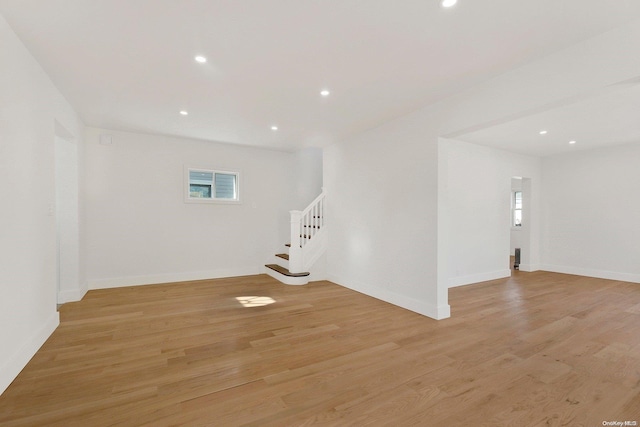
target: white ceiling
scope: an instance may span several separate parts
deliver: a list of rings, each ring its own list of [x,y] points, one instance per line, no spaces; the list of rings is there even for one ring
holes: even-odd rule
[[[591,149],[640,141],[640,82],[634,81],[619,84],[599,90],[581,99],[502,124],[457,136],[456,139],[527,155],[542,157],[580,150]],[[540,131],[547,131],[542,136]]]
[[[523,64],[640,17],[640,0],[460,0],[455,8],[443,9],[436,0],[0,0],[0,11],[88,126],[163,134],[289,150],[307,146],[323,146],[362,131]],[[598,93],[599,99],[563,107],[458,138],[538,155],[546,155],[537,132],[543,127],[549,130],[546,141],[571,138],[584,145],[597,140],[596,136],[624,126],[620,141],[638,137],[638,126],[626,112],[638,113],[638,89]],[[192,59],[199,53],[209,58],[205,65],[198,64]],[[618,126],[612,121],[621,117],[611,113],[614,108],[624,110]],[[326,99],[318,94],[325,87],[332,92]],[[189,116],[179,116],[179,110],[189,110]],[[596,111],[608,102],[612,103],[602,112]]]

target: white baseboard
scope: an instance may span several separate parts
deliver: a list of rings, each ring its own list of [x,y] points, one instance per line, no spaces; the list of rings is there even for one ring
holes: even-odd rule
[[[327,280],[326,256],[326,252],[320,256],[309,270],[310,274],[309,281],[316,281]]]
[[[375,288],[356,281],[352,281],[344,280],[334,275],[328,275],[327,280],[342,286],[372,297],[381,300],[417,313],[437,320],[441,320],[450,317],[450,305],[437,306],[409,297],[379,288]]]
[[[69,302],[79,301],[83,298],[87,291],[88,290],[83,290],[77,289],[79,290],[72,290],[62,291],[58,292],[57,301],[58,304],[63,304]]]
[[[519,266],[519,270],[525,272],[531,272],[538,271],[541,269],[539,265],[535,264],[520,264]]]
[[[602,270],[589,269],[580,267],[562,266],[547,264],[543,264],[540,269],[546,271],[559,273],[577,275],[612,280],[636,283],[640,283],[640,274],[627,273]]]
[[[36,353],[57,327],[59,324],[59,314],[56,310],[37,332],[27,339],[24,343],[9,359],[4,365],[0,366],[0,395],[4,392]]]
[[[254,268],[228,269],[223,269],[207,271],[189,272],[169,274],[145,275],[113,278],[89,279],[89,289],[105,289],[131,286],[155,284],[200,280],[212,279],[260,274],[264,273],[262,265]]]
[[[448,287],[450,288],[472,284],[482,282],[499,279],[503,278],[510,277],[511,271],[507,269],[506,270],[502,270],[465,276],[449,278],[448,283]]]

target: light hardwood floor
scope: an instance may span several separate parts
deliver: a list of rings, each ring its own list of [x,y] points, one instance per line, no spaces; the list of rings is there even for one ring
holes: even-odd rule
[[[640,421],[640,285],[542,272],[531,273],[515,272],[513,278],[450,289],[452,318],[438,322],[325,281],[297,287],[283,285],[265,275],[215,280],[92,291],[81,302],[66,304],[60,308],[62,323],[0,399],[0,426],[299,426],[303,425],[354,426],[602,426],[604,421]],[[244,307],[236,298],[250,296],[269,297],[276,302],[266,306]]]

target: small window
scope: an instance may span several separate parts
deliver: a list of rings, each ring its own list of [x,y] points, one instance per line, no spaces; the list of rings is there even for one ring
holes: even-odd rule
[[[513,191],[512,208],[513,215],[512,220],[512,225],[516,227],[522,226],[522,210],[523,206],[522,191]]]
[[[186,194],[186,200],[192,202],[239,202],[239,172],[234,172],[195,168],[186,168],[186,179],[187,183]]]

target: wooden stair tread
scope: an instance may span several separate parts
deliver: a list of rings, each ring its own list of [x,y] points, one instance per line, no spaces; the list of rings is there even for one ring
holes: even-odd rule
[[[311,274],[308,272],[296,273],[292,273],[287,269],[276,264],[266,264],[265,266],[286,276],[291,277],[303,277],[308,276]]]
[[[276,254],[276,257],[283,258],[281,259],[289,260],[289,255],[285,253],[281,253],[283,254]]]

